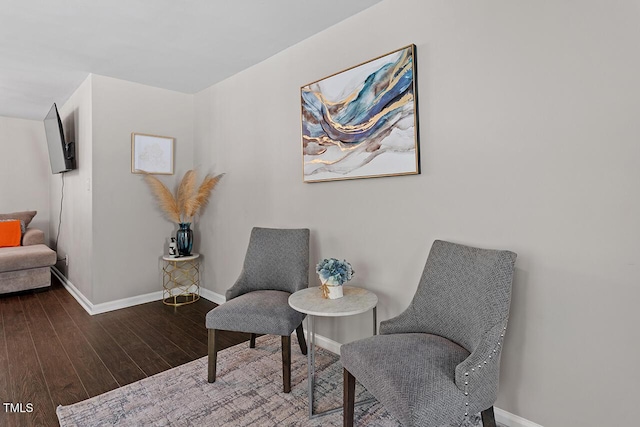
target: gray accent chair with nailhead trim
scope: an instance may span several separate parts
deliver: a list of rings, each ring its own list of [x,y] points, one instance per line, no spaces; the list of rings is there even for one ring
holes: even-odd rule
[[[436,240],[431,249],[417,290],[409,307],[397,317],[381,322],[379,335],[347,344],[341,346],[341,359],[344,369],[344,426],[353,426],[355,378],[406,427],[423,426],[460,425],[471,415],[481,412],[484,427],[495,426],[493,405],[497,397],[501,349],[509,312],[514,266],[516,254],[510,251],[482,249]]]
[[[302,354],[308,354],[302,324],[305,315],[294,310],[288,305],[288,298],[292,293],[308,287],[309,263],[309,229],[274,229],[254,227],[252,230],[242,272],[236,282],[226,293],[226,302],[210,311],[206,316],[206,326],[208,330],[208,382],[215,383],[217,355],[219,347],[217,331],[224,330],[251,333],[250,347],[254,349],[256,334],[280,335],[282,343],[283,387],[285,393],[289,393],[291,388],[291,335],[295,329]]]

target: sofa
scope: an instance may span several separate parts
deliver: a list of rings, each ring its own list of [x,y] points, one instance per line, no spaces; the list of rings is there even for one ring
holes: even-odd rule
[[[28,226],[37,211],[26,211],[7,214],[0,214],[0,221],[20,220],[22,231],[19,244],[15,246],[6,246],[0,247],[0,294],[10,293],[27,290],[50,287],[51,277],[50,267],[57,262],[57,254],[44,244],[44,231]]]

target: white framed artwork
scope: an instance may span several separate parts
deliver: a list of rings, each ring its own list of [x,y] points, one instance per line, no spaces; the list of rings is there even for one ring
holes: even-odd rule
[[[161,136],[136,133],[131,133],[131,150],[132,154],[131,161],[131,173],[137,173],[163,174],[172,175],[174,172],[174,138]]]

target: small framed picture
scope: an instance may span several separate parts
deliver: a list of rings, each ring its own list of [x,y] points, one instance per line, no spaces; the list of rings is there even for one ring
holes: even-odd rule
[[[161,136],[136,133],[131,133],[131,148],[132,152],[131,163],[131,173],[137,173],[165,174],[170,175],[174,174],[174,138]]]

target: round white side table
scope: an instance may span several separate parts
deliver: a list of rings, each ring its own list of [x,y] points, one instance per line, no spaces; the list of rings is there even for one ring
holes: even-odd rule
[[[310,287],[296,292],[289,297],[288,303],[295,310],[307,314],[307,334],[310,350],[307,354],[308,362],[308,383],[309,419],[319,416],[341,411],[341,407],[319,413],[314,413],[315,367],[315,317],[339,317],[360,314],[372,309],[373,316],[373,334],[377,335],[377,309],[378,297],[372,292],[365,289],[351,286],[343,286],[344,297],[336,299],[326,299],[322,297],[322,293],[319,287]]]
[[[179,306],[192,303],[199,299],[200,282],[199,267],[199,254],[194,253],[189,256],[180,256],[176,257],[170,256],[163,256],[164,265],[163,268],[163,304],[173,306]]]

